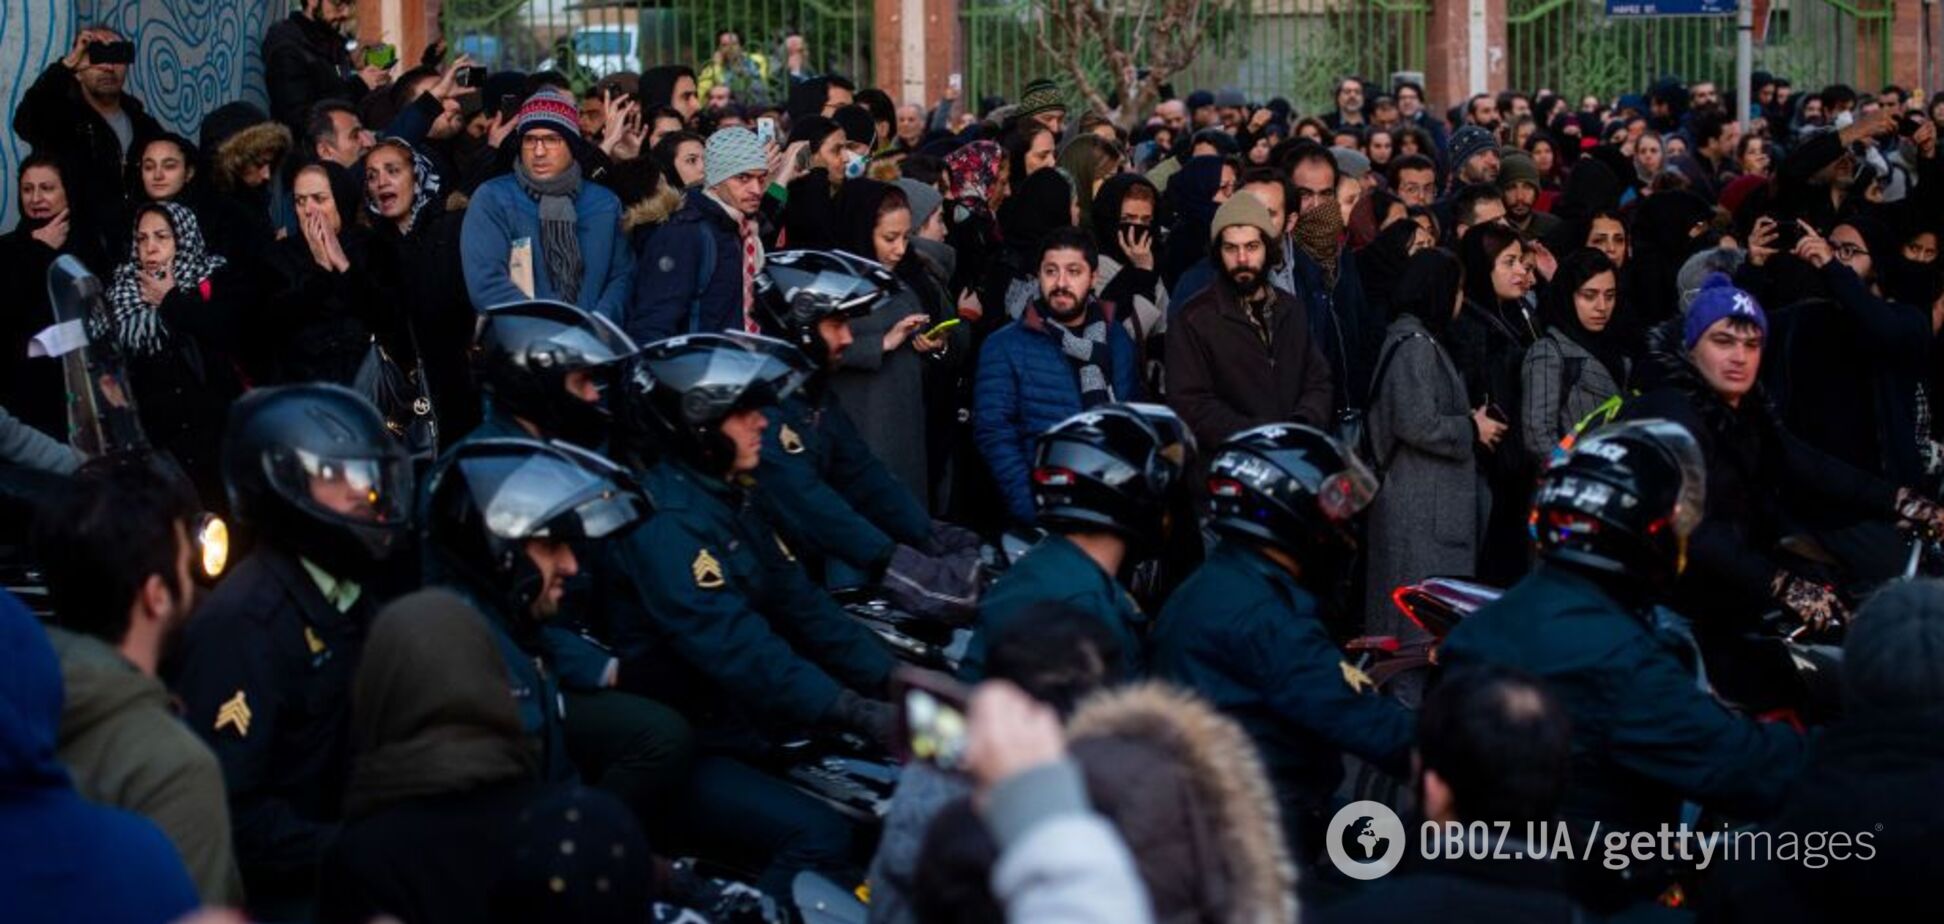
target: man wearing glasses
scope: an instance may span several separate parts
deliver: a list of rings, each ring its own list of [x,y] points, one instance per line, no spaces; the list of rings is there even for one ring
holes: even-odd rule
[[[520,107],[509,143],[518,146],[513,172],[487,181],[477,188],[462,225],[461,252],[467,291],[474,305],[484,307],[534,299],[558,300],[617,321],[633,284],[633,261],[620,225],[620,200],[607,188],[583,179],[580,156],[590,148],[580,134],[576,101],[563,90],[543,87]]]
[[[266,82],[273,117],[301,136],[305,118],[314,104],[327,99],[339,99],[355,104],[371,91],[391,82],[389,66],[377,66],[361,51],[356,61],[347,49],[345,32],[355,16],[355,0],[303,0],[301,8],[266,31],[262,50]]]

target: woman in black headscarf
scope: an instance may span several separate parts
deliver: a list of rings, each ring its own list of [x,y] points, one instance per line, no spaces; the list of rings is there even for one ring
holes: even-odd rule
[[[1450,251],[1430,248],[1409,258],[1393,297],[1397,315],[1387,328],[1372,386],[1367,422],[1371,459],[1384,483],[1368,514],[1368,565],[1365,601],[1365,632],[1411,638],[1424,634],[1390,604],[1390,593],[1398,586],[1434,575],[1474,575],[1483,525],[1484,486],[1472,457],[1475,445],[1493,446],[1504,436],[1504,426],[1473,406],[1448,347],[1454,320],[1463,303],[1467,270]]]
[[[1165,192],[1163,214],[1169,216],[1170,229],[1167,246],[1161,260],[1163,283],[1172,291],[1183,272],[1208,255],[1208,242],[1215,213],[1233,190],[1235,179],[1234,168],[1222,157],[1210,155],[1191,158],[1170,180]]]
[[[1090,204],[1091,225],[1099,254],[1099,264],[1095,279],[1096,295],[1122,309],[1136,343],[1146,348],[1147,341],[1165,328],[1166,293],[1156,272],[1159,244],[1156,221],[1160,196],[1153,183],[1137,173],[1119,173],[1104,181]]]
[[[1487,415],[1511,428],[1504,441],[1481,449],[1476,457],[1491,490],[1492,505],[1481,550],[1480,576],[1508,585],[1524,573],[1526,555],[1524,509],[1535,472],[1521,448],[1517,414],[1522,402],[1521,373],[1525,351],[1538,338],[1539,324],[1525,299],[1532,287],[1532,274],[1525,261],[1525,246],[1517,231],[1502,223],[1489,223],[1468,229],[1458,251],[1465,268],[1465,308],[1451,329],[1452,353],[1470,396],[1470,406],[1484,408]]]
[[[365,156],[365,210],[379,258],[374,265],[395,267],[394,279],[384,281],[395,295],[390,301],[397,320],[387,326],[399,336],[386,346],[398,367],[409,375],[422,364],[439,446],[449,445],[471,430],[480,420],[479,397],[471,377],[469,354],[477,315],[466,291],[460,259],[460,227],[465,213],[446,211],[446,183],[425,155],[400,139],[384,139]],[[380,407],[390,424],[422,434],[422,415]],[[408,441],[415,452],[426,449],[421,436]]]
[[[1039,242],[1052,230],[1073,225],[1073,195],[1071,183],[1056,169],[1043,168],[1013,186],[1014,192],[1000,205],[997,215],[1003,246],[1000,257],[989,266],[981,301],[986,310],[980,322],[982,328],[996,328],[1019,316],[1026,305],[1039,296],[1038,279]]]
[[[1714,246],[1719,237],[1707,232],[1714,215],[1714,207],[1699,195],[1687,190],[1669,190],[1648,197],[1637,206],[1633,222],[1633,255],[1630,261],[1635,288],[1632,295],[1633,320],[1624,334],[1628,338],[1643,337],[1645,331],[1675,316],[1680,309],[1678,275],[1684,263],[1699,250]],[[1626,343],[1630,355],[1639,355],[1645,344]]]
[[[1619,312],[1621,292],[1617,271],[1609,259],[1597,250],[1583,249],[1570,254],[1560,265],[1541,308],[1546,331],[1526,353],[1522,370],[1521,440],[1525,450],[1536,463],[1542,463],[1563,438],[1612,399],[1626,395],[1631,382],[1631,363],[1610,332],[1610,323]]]
[[[1388,322],[1395,314],[1392,303],[1394,293],[1410,256],[1436,243],[1436,231],[1426,228],[1426,223],[1434,220],[1427,210],[1406,208],[1400,200],[1386,192],[1379,191],[1372,196],[1377,200],[1373,208],[1378,225],[1374,239],[1355,254],[1358,273],[1363,282],[1366,304],[1373,315]]]
[[[6,309],[0,312],[0,405],[29,426],[48,434],[58,435],[67,433],[67,403],[61,363],[28,358],[28,343],[41,331],[56,323],[46,284],[48,270],[61,256],[72,256],[98,275],[112,268],[107,229],[91,228],[89,210],[69,207],[79,193],[68,182],[68,172],[50,155],[34,154],[21,162],[15,188],[21,193],[20,218],[14,229],[0,236],[0,276],[12,284]],[[117,238],[127,233],[125,229],[113,233]]]
[[[245,359],[253,379],[264,385],[318,381],[351,386],[374,341],[390,352],[409,345],[396,292],[386,290],[385,282],[397,279],[397,268],[389,264],[389,253],[373,246],[372,230],[357,215],[363,194],[350,170],[325,161],[300,168],[293,179],[299,232],[277,243],[273,251],[280,287],[275,300],[278,310],[251,317],[249,335],[254,344]]]

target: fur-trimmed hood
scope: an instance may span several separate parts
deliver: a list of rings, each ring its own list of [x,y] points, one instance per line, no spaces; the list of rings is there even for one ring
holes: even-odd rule
[[[632,233],[636,228],[663,223],[680,208],[683,200],[682,194],[664,183],[648,198],[627,207],[622,216],[622,228],[624,233]]]
[[[1275,796],[1252,742],[1240,727],[1191,694],[1163,683],[1147,683],[1101,693],[1083,703],[1067,725],[1071,750],[1082,767],[1096,808],[1116,823],[1149,886],[1158,922],[1205,922],[1227,924],[1262,924],[1295,920],[1295,872],[1285,847]]]
[[[1684,394],[1711,436],[1721,436],[1737,429],[1735,418],[1739,413],[1759,415],[1758,422],[1772,428],[1780,425],[1774,406],[1760,378],[1742,402],[1740,410],[1731,407],[1716,395],[1693,362],[1683,345],[1682,318],[1676,317],[1649,329],[1646,336],[1643,391],[1656,387],[1669,387]],[[1781,361],[1781,357],[1765,355],[1764,361]]]
[[[217,143],[211,159],[215,181],[220,189],[227,191],[235,190],[241,185],[240,178],[253,164],[264,162],[279,165],[292,148],[294,142],[290,129],[280,123],[265,121],[243,128]]]

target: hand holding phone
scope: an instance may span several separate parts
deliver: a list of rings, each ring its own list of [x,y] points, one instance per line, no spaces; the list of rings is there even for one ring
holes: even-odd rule
[[[768,116],[757,119],[756,132],[759,144],[765,144],[774,143],[776,136],[776,120]]]
[[[124,40],[114,41],[92,41],[88,43],[87,62],[92,65],[131,64],[134,59],[134,43]]]
[[[961,772],[964,768],[968,730],[966,714],[969,690],[946,675],[902,666],[892,676],[893,701],[898,710],[897,729],[894,740],[901,758],[926,762],[950,772]]]
[[[460,68],[455,75],[455,85],[462,88],[478,88],[483,86],[488,75],[487,67],[474,65]]]
[[[382,43],[364,48],[362,53],[364,66],[386,69],[390,68],[397,62],[397,52],[395,47],[387,43]]]

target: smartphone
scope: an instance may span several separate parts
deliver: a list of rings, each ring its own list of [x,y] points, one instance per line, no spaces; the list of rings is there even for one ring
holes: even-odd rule
[[[1132,222],[1123,222],[1118,225],[1118,232],[1122,235],[1137,243],[1143,239],[1152,237],[1153,230],[1150,225]]]
[[[467,66],[459,69],[455,75],[455,84],[460,87],[476,88],[484,85],[488,75],[487,67],[479,66]]]
[[[89,64],[129,64],[133,62],[135,48],[133,42],[124,40],[109,42],[92,41],[88,44],[87,59]]]
[[[503,94],[499,101],[498,113],[509,118],[516,113],[521,103],[520,94]]]
[[[967,743],[967,703],[969,695],[968,689],[948,676],[907,666],[894,671],[891,682],[894,702],[898,709],[898,727],[895,742],[901,758],[929,763],[943,770],[957,772],[964,768]]]
[[[1485,412],[1487,417],[1499,423],[1509,425],[1510,421],[1509,415],[1496,403],[1488,403],[1485,408]]]
[[[364,66],[388,69],[397,62],[397,51],[395,47],[387,43],[380,44],[363,48],[362,57]]]
[[[764,145],[774,142],[776,135],[776,122],[774,118],[768,117],[762,117],[757,120],[756,131],[759,143]]]
[[[944,321],[923,332],[921,336],[929,340],[935,340],[963,322],[961,318],[953,318]]]
[[[461,94],[458,98],[462,119],[469,120],[483,111],[484,105],[478,93]]]
[[[951,73],[948,78],[948,84],[949,88],[956,91],[962,89],[962,74],[958,73]]]
[[[1907,113],[1898,118],[1898,133],[1904,137],[1910,137],[1920,130],[1924,122],[1919,116]]]

